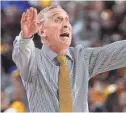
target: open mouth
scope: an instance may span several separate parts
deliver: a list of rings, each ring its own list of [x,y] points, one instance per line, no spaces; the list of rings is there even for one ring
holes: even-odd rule
[[[69,37],[69,33],[64,33],[60,34],[60,38],[61,36],[63,40],[70,38]]]
[[[62,37],[69,37],[69,33],[63,33],[59,35]]]

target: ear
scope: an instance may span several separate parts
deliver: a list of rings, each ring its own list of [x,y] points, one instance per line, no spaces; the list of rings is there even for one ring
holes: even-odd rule
[[[40,35],[38,36],[45,38],[46,36],[46,34],[44,30],[39,30],[38,34]]]

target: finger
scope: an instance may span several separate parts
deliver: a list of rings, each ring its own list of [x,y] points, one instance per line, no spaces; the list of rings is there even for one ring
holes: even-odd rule
[[[28,19],[30,14],[29,8],[28,10],[27,8],[26,15],[27,20]]]
[[[28,20],[30,17],[30,9],[28,9]]]
[[[37,11],[34,7],[33,12],[33,20],[37,20]]]
[[[30,19],[31,21],[33,14],[33,8],[31,6],[28,12],[29,13],[28,16]]]
[[[30,11],[30,18],[32,21],[33,15],[33,8],[31,6]]]
[[[24,20],[25,16],[25,11],[22,15],[22,20]]]
[[[30,24],[31,19],[30,14],[30,9],[26,9],[28,10],[26,11],[24,20],[25,24]]]
[[[30,11],[29,15],[28,24],[32,24],[33,22],[33,18],[34,14],[33,16],[34,11],[32,7],[31,6],[29,13]]]
[[[25,21],[25,11],[22,15],[21,20],[21,22]]]

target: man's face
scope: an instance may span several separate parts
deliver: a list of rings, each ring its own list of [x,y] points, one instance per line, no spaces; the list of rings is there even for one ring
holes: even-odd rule
[[[70,22],[69,23],[69,18],[66,12],[62,9],[58,8],[53,8],[55,9],[52,9],[47,12],[46,11],[44,24],[43,29],[43,30],[46,36],[46,40],[43,42],[48,45],[48,47],[60,49],[65,49],[69,47],[71,43],[71,37],[72,39],[71,32],[72,28]]]

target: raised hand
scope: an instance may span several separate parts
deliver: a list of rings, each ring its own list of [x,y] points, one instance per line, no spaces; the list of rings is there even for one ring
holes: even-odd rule
[[[31,36],[38,32],[37,19],[37,10],[36,9],[31,7],[30,9],[26,9],[28,10],[22,14],[21,23],[22,37],[24,38],[28,38],[33,37]]]

